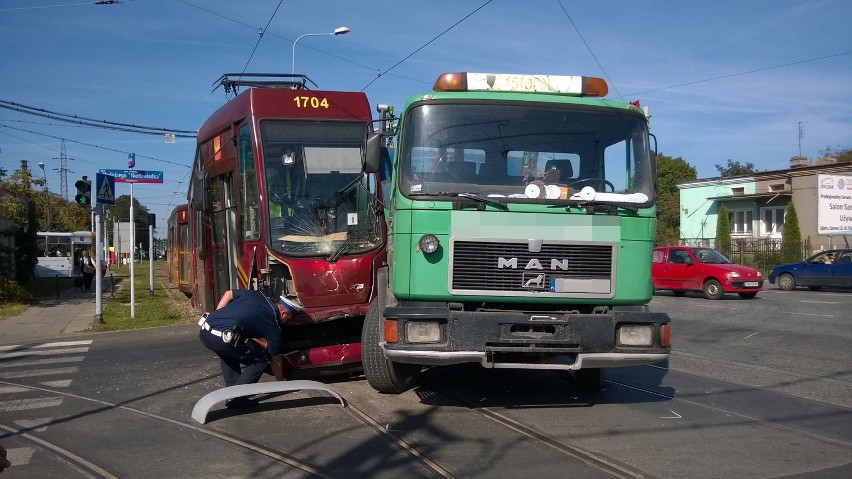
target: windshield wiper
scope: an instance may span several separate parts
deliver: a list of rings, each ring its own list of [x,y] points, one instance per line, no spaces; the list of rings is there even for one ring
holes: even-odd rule
[[[468,199],[479,203],[493,206],[505,210],[509,209],[505,202],[479,196],[473,193],[459,192],[432,192],[428,193],[418,192],[416,193],[410,193],[410,196],[444,196]]]
[[[347,231],[347,237],[338,247],[332,254],[327,257],[327,262],[332,263],[336,262],[344,253],[348,251],[356,236],[353,231]]]
[[[617,214],[617,210],[620,208],[634,213],[638,212],[639,208],[633,205],[619,202],[603,201],[568,200],[568,202],[562,205],[567,210],[574,206],[582,208],[589,214],[599,211],[603,211],[610,214]]]
[[[489,205],[505,210],[509,209],[505,202],[503,202],[483,197],[470,193],[454,193],[453,196],[460,197],[473,200],[480,203]]]

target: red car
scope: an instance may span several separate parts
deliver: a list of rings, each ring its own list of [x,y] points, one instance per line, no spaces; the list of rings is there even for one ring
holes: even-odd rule
[[[725,293],[735,293],[745,299],[752,299],[761,291],[764,280],[760,271],[750,267],[734,264],[726,257],[714,249],[703,247],[691,247],[672,246],[655,248],[653,253],[652,274],[653,289],[671,290],[677,296],[681,296],[688,291],[701,291],[707,299],[721,299]]]

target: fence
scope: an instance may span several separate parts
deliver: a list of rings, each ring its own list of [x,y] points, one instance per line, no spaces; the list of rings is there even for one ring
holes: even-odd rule
[[[775,266],[783,263],[780,258],[781,239],[775,238],[743,238],[731,237],[731,253],[726,255],[732,262],[753,267],[767,274]],[[688,239],[681,239],[680,244],[686,246],[701,246],[715,248],[715,238],[690,238]],[[802,245],[801,260],[810,255],[810,237],[802,239]]]

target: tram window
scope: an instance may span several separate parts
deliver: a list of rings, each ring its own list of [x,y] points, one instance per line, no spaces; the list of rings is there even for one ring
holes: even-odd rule
[[[250,124],[243,124],[239,130],[239,153],[241,201],[242,205],[241,218],[243,235],[245,240],[255,240],[260,237],[259,216],[259,197],[257,183],[256,167],[250,128]]]

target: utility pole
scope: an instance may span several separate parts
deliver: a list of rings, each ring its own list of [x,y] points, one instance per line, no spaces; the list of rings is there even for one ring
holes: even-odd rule
[[[68,173],[67,160],[66,148],[64,139],[61,143],[60,164],[59,170],[60,172],[60,192],[66,201],[68,200],[67,173]]]

